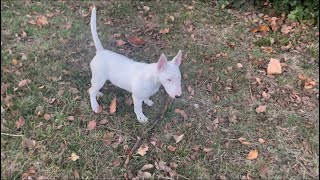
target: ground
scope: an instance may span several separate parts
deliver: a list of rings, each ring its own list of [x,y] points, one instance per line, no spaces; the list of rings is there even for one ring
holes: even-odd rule
[[[129,179],[139,177],[148,177],[168,179],[319,179],[319,153],[319,29],[311,24],[297,24],[279,16],[277,21],[269,20],[276,15],[265,16],[253,8],[245,10],[225,9],[221,4],[199,1],[128,1],[82,2],[46,1],[36,2],[28,1],[1,1],[1,178],[6,179],[52,179],[56,178],[67,179]],[[183,97],[172,102],[162,118],[130,157],[129,162],[125,163],[130,150],[144,131],[155,121],[158,114],[163,109],[167,95],[163,88],[151,98],[155,103],[154,107],[143,106],[150,123],[141,125],[135,118],[129,94],[107,82],[102,91],[105,95],[98,100],[103,109],[98,115],[91,111],[88,91],[91,77],[89,64],[95,53],[89,23],[92,4],[97,6],[97,21],[98,33],[104,47],[142,62],[155,63],[163,52],[171,59],[179,50],[183,50],[183,62],[181,66]],[[282,74],[267,75],[266,70],[271,57],[281,61]],[[116,97],[116,113],[109,113],[109,106]],[[141,168],[147,163],[150,167],[142,172]],[[129,41],[133,37],[139,37],[140,41]],[[248,158],[249,151],[257,153]],[[292,47],[286,47],[290,42]]]

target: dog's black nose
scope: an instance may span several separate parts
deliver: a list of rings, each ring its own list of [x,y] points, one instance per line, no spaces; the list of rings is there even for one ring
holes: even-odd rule
[[[175,98],[181,98],[183,96],[177,96],[176,94]]]

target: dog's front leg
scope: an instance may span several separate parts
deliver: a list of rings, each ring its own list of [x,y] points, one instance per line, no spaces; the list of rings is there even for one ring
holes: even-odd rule
[[[142,105],[143,99],[140,99],[136,97],[133,95],[132,95],[134,106],[134,111],[136,115],[139,122],[141,123],[145,123],[149,120],[148,119],[143,113],[142,109]]]

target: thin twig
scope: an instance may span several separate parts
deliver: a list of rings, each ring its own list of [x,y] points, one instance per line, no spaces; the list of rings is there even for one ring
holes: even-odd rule
[[[129,152],[127,156],[127,158],[124,164],[124,167],[128,167],[127,166],[129,162],[130,158],[132,155],[136,150],[139,146],[140,142],[145,139],[146,139],[149,134],[149,132],[153,130],[154,128],[158,123],[161,119],[163,119],[165,112],[166,112],[169,105],[169,104],[173,102],[173,99],[169,97],[168,98],[165,103],[163,110],[156,116],[156,119],[154,123],[146,130],[144,129],[142,134],[141,137],[137,137],[137,140],[134,145]]]
[[[15,137],[21,137],[25,135],[10,134],[8,133],[2,133],[1,131],[1,135],[3,135]]]

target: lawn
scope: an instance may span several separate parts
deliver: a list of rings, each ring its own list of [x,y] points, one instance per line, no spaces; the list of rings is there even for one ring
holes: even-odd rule
[[[319,29],[311,24],[298,24],[280,16],[264,14],[251,7],[244,10],[227,9],[213,2],[193,1],[129,1],[115,0],[99,2],[85,1],[1,1],[1,179],[136,179],[140,178],[173,179],[319,179]],[[97,24],[98,34],[105,48],[142,62],[155,63],[163,52],[171,60],[179,50],[184,50],[181,68],[183,96],[167,104],[168,96],[163,88],[151,98],[155,103],[152,107],[144,106],[145,115],[149,118],[149,123],[141,124],[137,121],[129,93],[107,82],[102,90],[105,95],[98,100],[103,110],[98,114],[92,112],[88,92],[91,76],[89,63],[96,53],[90,30],[90,10],[93,4],[97,7]],[[282,73],[270,76],[266,73],[271,58],[281,61]],[[116,113],[109,112],[111,101],[116,98]],[[134,37],[144,41],[143,45],[130,41]],[[155,126],[148,131],[155,121]]]

